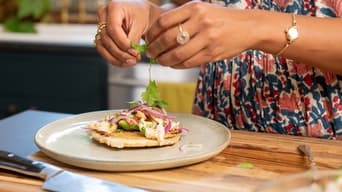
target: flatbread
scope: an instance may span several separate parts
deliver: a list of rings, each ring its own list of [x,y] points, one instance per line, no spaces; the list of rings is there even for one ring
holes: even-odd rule
[[[160,141],[153,139],[149,139],[143,136],[140,132],[136,131],[124,131],[111,133],[110,135],[99,134],[101,133],[92,130],[91,129],[90,134],[92,138],[100,143],[105,144],[108,146],[116,148],[135,148],[156,147],[172,145],[176,143],[180,140],[181,134],[182,133],[169,133],[165,135],[165,139]]]

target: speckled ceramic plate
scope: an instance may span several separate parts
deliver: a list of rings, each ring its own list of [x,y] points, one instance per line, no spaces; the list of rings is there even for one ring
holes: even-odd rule
[[[218,154],[229,145],[231,136],[230,131],[223,125],[214,121],[198,116],[187,114],[173,113],[180,122],[188,131],[182,134],[181,140],[176,144],[171,146],[151,148],[131,149],[114,149],[98,143],[90,138],[84,129],[89,122],[101,119],[110,114],[117,112],[119,110],[110,110],[106,111],[101,111],[85,113],[78,115],[55,121],[43,127],[36,133],[35,142],[42,152],[51,158],[74,166],[96,170],[109,171],[132,171],[153,170],[177,167],[197,163],[208,159]]]

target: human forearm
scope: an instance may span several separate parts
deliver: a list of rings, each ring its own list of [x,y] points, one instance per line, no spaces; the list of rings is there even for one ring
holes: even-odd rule
[[[316,67],[320,68],[320,69],[337,73],[342,74],[342,56],[341,52],[342,48],[342,37],[340,34],[342,23],[342,18],[318,18],[296,15],[297,26],[299,33],[299,37],[296,41],[292,43],[282,55],[287,58]],[[255,38],[255,44],[250,48],[262,50],[266,52],[276,54],[285,45],[286,41],[284,30],[290,26],[291,26],[291,16],[287,14],[265,11],[248,11],[249,17],[253,19],[256,27],[252,30],[251,38]]]

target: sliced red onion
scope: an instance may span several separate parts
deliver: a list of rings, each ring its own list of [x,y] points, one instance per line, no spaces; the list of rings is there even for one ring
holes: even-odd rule
[[[188,132],[189,130],[189,129],[182,127],[180,128],[181,132]]]
[[[127,112],[131,113],[135,111],[137,111],[143,108],[148,107],[146,104],[140,104],[136,106],[128,110],[130,111]]]
[[[164,128],[166,134],[171,128],[171,124],[172,124],[170,120],[168,118],[166,121],[166,126]]]
[[[141,109],[143,110],[149,114],[158,118],[167,119],[171,119],[171,120],[175,119],[175,117],[170,115],[159,112],[152,109],[148,107],[146,108]]]

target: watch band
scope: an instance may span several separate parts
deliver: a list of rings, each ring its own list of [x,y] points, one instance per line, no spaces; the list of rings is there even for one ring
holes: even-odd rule
[[[276,55],[280,56],[281,55],[285,52],[290,45],[297,39],[298,39],[299,35],[298,30],[296,25],[296,21],[295,14],[292,14],[292,25],[288,28],[285,31],[286,39],[287,41],[283,48],[279,51],[278,51]]]

